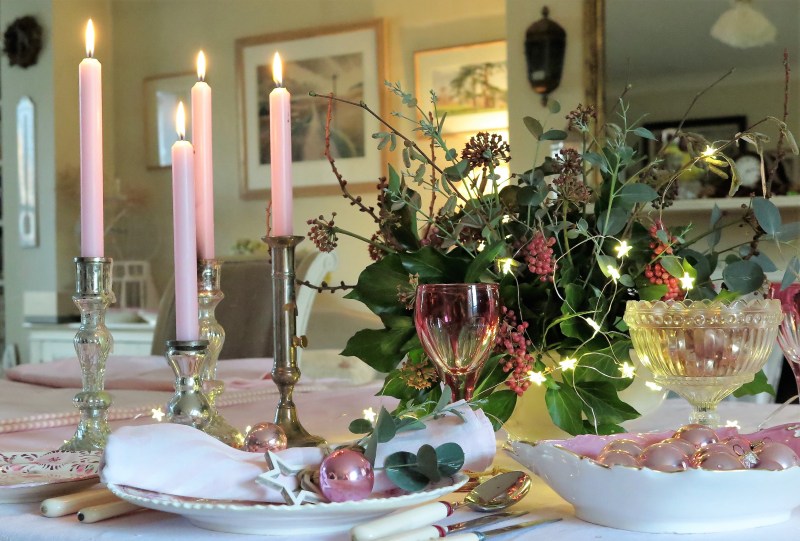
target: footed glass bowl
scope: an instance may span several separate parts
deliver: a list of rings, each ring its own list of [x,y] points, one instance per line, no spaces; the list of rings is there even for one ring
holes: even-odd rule
[[[742,385],[750,381],[765,364],[774,345],[782,317],[780,301],[764,299],[740,300],[727,303],[718,301],[629,301],[626,306],[624,320],[628,325],[634,348],[643,364],[652,371],[656,383],[679,394],[694,407],[690,422],[714,426],[720,424],[716,409],[717,403]]]

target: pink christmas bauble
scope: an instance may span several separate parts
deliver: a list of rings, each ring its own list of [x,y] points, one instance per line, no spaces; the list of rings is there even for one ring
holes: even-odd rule
[[[718,437],[715,431],[707,426],[696,424],[690,424],[679,428],[672,437],[678,439],[682,439],[688,441],[696,446],[703,447],[711,443],[715,443],[718,441]]]
[[[682,449],[687,456],[693,455],[697,451],[697,446],[687,440],[672,438],[667,438],[660,443],[667,443]]]
[[[776,442],[765,442],[762,447],[755,449],[760,461],[771,461],[781,465],[781,469],[785,469],[796,466],[800,464],[800,459],[794,451],[788,446],[782,443]]]
[[[263,453],[270,451],[277,452],[287,448],[287,437],[283,429],[275,423],[267,422],[259,422],[252,426],[245,435],[244,448],[245,451]]]
[[[735,435],[724,439],[720,442],[730,447],[735,452],[740,455],[744,455],[751,450],[751,441],[748,439],[740,435]]]
[[[639,443],[630,439],[617,439],[610,442],[603,447],[601,454],[610,451],[621,451],[636,456],[643,450],[643,446]]]
[[[374,484],[374,473],[371,463],[360,453],[350,449],[339,449],[328,455],[322,462],[320,469],[320,488],[324,496],[332,502],[355,501],[365,499],[371,494]]]
[[[601,452],[601,454],[597,457],[596,461],[607,466],[613,466],[620,465],[618,466],[640,467],[640,463],[636,455],[631,454],[622,450],[616,450],[612,449],[610,450]]]
[[[781,471],[785,469],[782,464],[772,460],[764,459],[759,461],[755,468],[756,469],[762,470],[777,471]]]
[[[710,449],[706,448],[698,451],[692,458],[693,467],[695,467],[706,470],[716,470],[720,471],[737,470],[746,469],[738,456],[734,455],[731,451],[726,448],[720,448]]]
[[[688,466],[688,459],[683,449],[673,444],[667,443],[656,443],[646,447],[638,458],[642,466],[655,470],[667,472],[674,472],[685,471]]]

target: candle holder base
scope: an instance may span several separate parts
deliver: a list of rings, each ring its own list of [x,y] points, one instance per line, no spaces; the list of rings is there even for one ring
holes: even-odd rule
[[[288,447],[299,447],[322,446],[327,443],[323,438],[312,435],[300,424],[292,397],[295,384],[299,381],[301,373],[297,365],[297,345],[306,343],[305,337],[296,336],[295,257],[295,248],[304,238],[299,236],[273,236],[262,239],[270,246],[272,259],[274,359],[272,374],[272,378],[279,390],[280,398],[275,415],[275,421],[286,433]]]
[[[166,359],[175,374],[175,394],[167,405],[167,420],[174,423],[187,425],[204,431],[211,421],[212,413],[212,407],[202,387],[202,379],[200,373],[207,354],[208,342],[204,340],[190,341],[168,340],[166,344]]]
[[[81,312],[81,323],[73,341],[82,372],[82,391],[76,394],[73,402],[80,412],[80,420],[74,436],[59,448],[63,451],[100,451],[104,449],[110,432],[108,425],[108,409],[112,402],[111,395],[104,390],[106,360],[113,346],[113,338],[105,323],[105,314],[108,306],[115,301],[112,285],[112,258],[79,257],[74,259],[76,266],[76,291],[73,300]]]

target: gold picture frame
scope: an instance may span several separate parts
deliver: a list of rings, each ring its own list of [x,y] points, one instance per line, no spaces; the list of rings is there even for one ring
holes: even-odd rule
[[[294,194],[298,196],[338,194],[340,188],[324,155],[325,135],[328,101],[322,98],[309,96],[310,91],[323,95],[330,93],[357,102],[363,101],[381,115],[384,111],[384,33],[381,19],[348,25],[319,28],[244,38],[236,40],[236,51],[240,128],[240,194],[243,199],[265,198],[269,193],[270,183],[269,152],[269,93],[274,87],[270,64],[275,53],[280,52],[284,68],[284,86],[292,93],[292,169]],[[334,102],[334,134],[331,138],[331,146],[337,166],[352,190],[374,185],[383,170],[384,157],[372,140],[372,134],[380,130],[379,121],[360,108]]]

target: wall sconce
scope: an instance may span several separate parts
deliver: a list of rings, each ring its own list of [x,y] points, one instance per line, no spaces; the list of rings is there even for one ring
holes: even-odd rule
[[[545,6],[541,9],[542,18],[531,25],[526,32],[525,47],[525,52],[527,64],[528,78],[534,91],[542,95],[542,104],[546,106],[549,94],[559,86],[562,74],[566,45],[566,32],[560,25],[549,19],[549,8]]]

